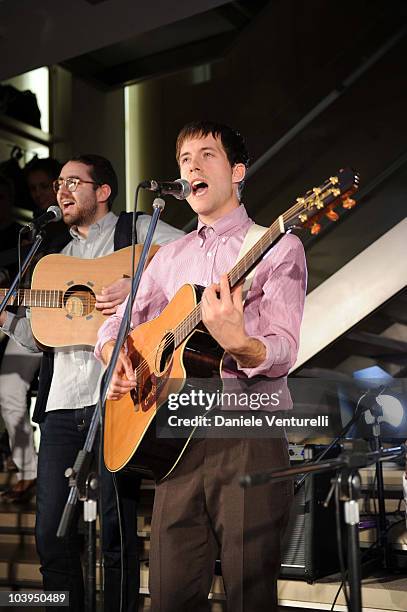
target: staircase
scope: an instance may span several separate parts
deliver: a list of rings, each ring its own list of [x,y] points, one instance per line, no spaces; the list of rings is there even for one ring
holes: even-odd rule
[[[301,331],[300,349],[294,369],[297,370],[312,358],[389,300],[406,286],[407,278],[407,219],[404,219],[375,241],[307,295]]]
[[[23,590],[38,591],[42,590],[42,577],[40,571],[40,563],[36,552],[34,531],[35,525],[35,497],[25,504],[15,504],[2,502],[0,496],[0,590]],[[148,558],[150,521],[154,492],[153,484],[146,482],[142,487],[139,508],[137,529],[141,542],[141,594],[148,595]],[[15,475],[5,472],[0,472],[0,489],[5,490],[15,482]],[[142,597],[140,611],[147,612],[149,602]],[[99,572],[97,572],[97,588],[99,588]],[[99,549],[96,556],[99,563]],[[37,608],[29,607],[35,612]]]
[[[36,552],[34,538],[35,514],[35,499],[27,503],[18,505],[0,501],[0,587],[32,589],[42,589],[42,582],[38,559]],[[0,472],[0,485],[3,490],[13,484],[15,477],[6,472]]]

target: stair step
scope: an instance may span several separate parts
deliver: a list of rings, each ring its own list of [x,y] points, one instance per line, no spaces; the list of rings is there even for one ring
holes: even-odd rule
[[[24,545],[9,543],[3,543],[0,549],[0,581],[11,586],[25,581],[29,581],[41,585],[42,581],[41,575],[39,569],[40,564],[34,544],[24,544]]]
[[[0,591],[8,591],[12,590],[17,592],[21,590],[39,591],[42,592],[43,590],[43,586],[42,582],[26,580],[21,582],[21,584],[16,584],[13,586],[18,588],[10,588],[9,583],[7,583],[2,579],[0,579]],[[30,606],[30,612],[32,609]],[[40,611],[43,612],[43,609]]]
[[[34,530],[30,529],[31,532],[27,532],[19,529],[17,533],[14,528],[5,529],[3,527],[0,531],[0,548],[6,544],[30,545],[35,544],[35,539]]]
[[[20,529],[35,528],[35,514],[34,509],[27,507],[17,510],[13,504],[0,504],[0,528],[9,528]]]
[[[9,487],[14,485],[17,481],[17,479],[16,472],[1,471],[0,474],[0,490],[3,490],[9,488]]]
[[[31,544],[31,545],[22,546],[14,544],[4,544],[0,549],[0,562],[6,561],[13,562],[18,561],[24,563],[38,563],[38,558],[36,550],[35,545]]]

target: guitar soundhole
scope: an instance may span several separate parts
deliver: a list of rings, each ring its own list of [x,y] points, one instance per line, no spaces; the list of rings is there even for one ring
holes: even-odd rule
[[[95,295],[91,289],[84,285],[71,285],[65,292],[63,298],[63,305],[67,313],[71,317],[86,317],[94,310],[96,301]]]
[[[168,332],[161,341],[157,351],[155,367],[157,374],[163,374],[171,362],[174,351],[174,336],[172,332]]]

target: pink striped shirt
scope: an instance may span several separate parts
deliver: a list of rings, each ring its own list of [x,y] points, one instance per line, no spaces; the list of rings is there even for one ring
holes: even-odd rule
[[[231,357],[225,357],[224,367],[229,371],[228,375],[250,377],[261,375],[276,377],[285,375],[295,362],[298,350],[299,334],[306,289],[306,265],[302,242],[295,236],[290,234],[283,237],[269,252],[258,265],[244,308],[245,333],[262,341],[266,348],[266,360],[256,368],[240,368]],[[197,230],[160,248],[143,275],[132,314],[132,323],[134,327],[159,315],[181,286],[188,283],[206,286],[219,281],[220,276],[230,270],[235,264],[246,233],[253,222],[242,204],[210,227],[199,222]],[[99,330],[95,353],[99,359],[101,349],[107,341],[116,338],[125,307],[125,303],[118,308],[117,313],[109,318]]]

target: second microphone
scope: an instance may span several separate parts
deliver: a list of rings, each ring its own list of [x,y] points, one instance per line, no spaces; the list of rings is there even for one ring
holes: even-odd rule
[[[156,192],[159,192],[163,195],[171,195],[180,200],[186,199],[190,195],[192,190],[190,184],[187,180],[183,179],[178,179],[171,182],[159,182],[154,180],[144,181],[140,184],[140,188]]]

